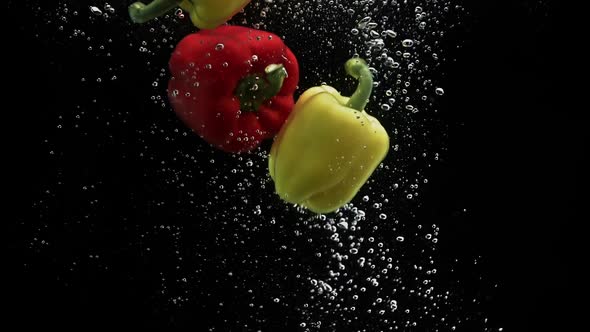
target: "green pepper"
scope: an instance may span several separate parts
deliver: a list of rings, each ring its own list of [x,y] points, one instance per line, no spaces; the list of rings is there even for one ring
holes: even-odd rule
[[[191,20],[195,26],[201,29],[213,29],[227,21],[246,6],[252,0],[154,0],[148,5],[138,2],[132,4],[129,8],[129,13],[133,22],[139,23],[143,23],[162,15],[179,6],[189,13]]]
[[[269,157],[269,173],[275,183],[276,193],[285,201],[305,207],[316,213],[327,213],[332,212],[350,202],[388,153],[389,147],[389,136],[378,120],[366,113],[364,109],[372,92],[373,84],[372,75],[365,61],[358,58],[348,60],[345,66],[347,73],[359,81],[357,89],[350,98],[341,96],[335,88],[326,85],[312,88],[303,93],[297,102],[292,112],[273,143]]]

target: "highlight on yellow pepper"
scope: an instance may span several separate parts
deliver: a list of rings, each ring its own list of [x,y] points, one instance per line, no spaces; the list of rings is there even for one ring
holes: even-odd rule
[[[147,5],[141,2],[136,2],[129,6],[129,13],[132,21],[136,23],[144,23],[150,20],[165,14],[176,7],[180,7],[189,13],[191,20],[195,26],[201,29],[213,29],[225,23],[246,6],[252,0],[155,0]]]
[[[373,77],[364,59],[354,58],[347,61],[345,65],[346,72],[359,81],[356,91],[350,98],[342,96],[335,88],[325,85],[312,88],[302,94],[289,117],[276,137],[269,154],[269,173],[275,184],[276,193],[285,201],[305,207],[316,213],[326,213],[333,212],[351,201],[386,156],[389,149],[389,136],[378,120],[366,113],[364,109],[367,104],[373,88]]]

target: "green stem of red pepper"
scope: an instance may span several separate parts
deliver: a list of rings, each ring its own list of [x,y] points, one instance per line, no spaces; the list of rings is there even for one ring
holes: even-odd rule
[[[131,18],[133,22],[138,23],[144,23],[165,14],[180,4],[183,0],[153,0],[150,4],[146,5],[140,2],[136,2],[129,6],[129,13]]]
[[[282,64],[271,64],[265,68],[265,77],[259,74],[248,75],[240,81],[234,94],[239,98],[242,111],[258,111],[259,107],[266,101],[279,93],[282,87],[284,79],[289,75]]]
[[[373,87],[373,77],[366,62],[362,59],[358,58],[354,58],[346,61],[345,68],[347,73],[359,81],[357,88],[353,95],[350,98],[346,106],[355,110],[363,111],[371,95]]]

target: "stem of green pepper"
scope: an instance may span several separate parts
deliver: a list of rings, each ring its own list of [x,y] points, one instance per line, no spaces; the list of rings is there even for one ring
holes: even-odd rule
[[[129,13],[131,20],[135,23],[144,23],[165,14],[180,4],[183,0],[153,0],[150,4],[146,5],[141,2],[135,2],[129,6]]]
[[[254,74],[246,76],[239,82],[235,92],[235,95],[239,98],[241,110],[244,111],[258,111],[259,108],[264,102],[278,94],[282,88],[285,79],[288,75],[286,70],[282,64],[271,64],[265,68],[266,78],[259,74]]]
[[[346,106],[361,111],[363,111],[371,95],[373,87],[373,77],[366,62],[362,59],[358,58],[354,58],[346,61],[345,68],[347,73],[359,81],[357,88],[353,95],[350,98]]]

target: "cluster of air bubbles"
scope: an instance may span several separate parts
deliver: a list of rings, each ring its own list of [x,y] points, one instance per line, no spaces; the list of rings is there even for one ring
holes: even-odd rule
[[[399,15],[409,15],[408,4],[394,1],[390,4],[383,4],[381,8],[389,7],[388,16],[375,15],[369,10],[364,10],[368,15],[360,17],[350,29],[350,36],[352,40],[358,40],[364,46],[360,55],[369,61],[375,80],[375,87],[384,87],[388,94],[383,98],[380,89],[374,97],[380,101],[379,106],[384,116],[390,116],[391,110],[397,111],[394,106],[399,107],[411,114],[427,111],[434,111],[433,97],[442,96],[442,88],[434,87],[429,75],[440,63],[439,54],[444,51],[439,49],[440,45],[435,36],[442,35],[441,19],[448,10],[447,5],[441,2],[418,2],[411,12],[412,17],[404,17]],[[356,14],[354,10],[349,12]]]
[[[389,221],[386,213],[380,212],[382,203],[372,203],[369,194],[361,197],[362,205],[373,206],[377,212],[367,212],[351,204],[347,204],[333,215],[319,215],[309,218],[309,224],[319,232],[325,232],[329,240],[323,250],[317,251],[315,257],[326,265],[326,272],[316,271],[308,277],[311,295],[309,301],[301,311],[308,320],[307,324],[317,323],[317,312],[313,311],[325,307],[342,314],[360,311],[381,322],[389,320],[400,328],[409,322],[411,327],[420,325],[415,319],[449,303],[449,293],[435,289],[432,279],[437,272],[434,260],[428,256],[421,260],[409,261],[403,258],[407,249],[423,241],[430,242],[430,252],[434,251],[435,238],[440,229],[434,224],[430,229],[418,225],[414,232],[389,238],[382,236],[379,229],[390,229],[382,234],[390,234],[398,227],[406,228],[393,220]],[[403,281],[410,278],[420,281],[413,286]],[[405,244],[408,234],[412,239],[412,244]],[[411,306],[417,301],[422,305],[418,307]],[[439,326],[445,326],[444,320]],[[401,314],[397,312],[403,307]],[[323,323],[334,324],[328,321]],[[348,226],[349,220],[352,226]]]
[[[103,16],[108,19],[109,14],[114,14],[115,10],[110,4],[106,3],[105,3],[102,10],[99,7],[95,6],[89,6],[90,13],[95,16]]]
[[[181,8],[177,8],[174,13],[177,18],[182,20],[183,19],[185,18],[185,15],[182,9]]]

